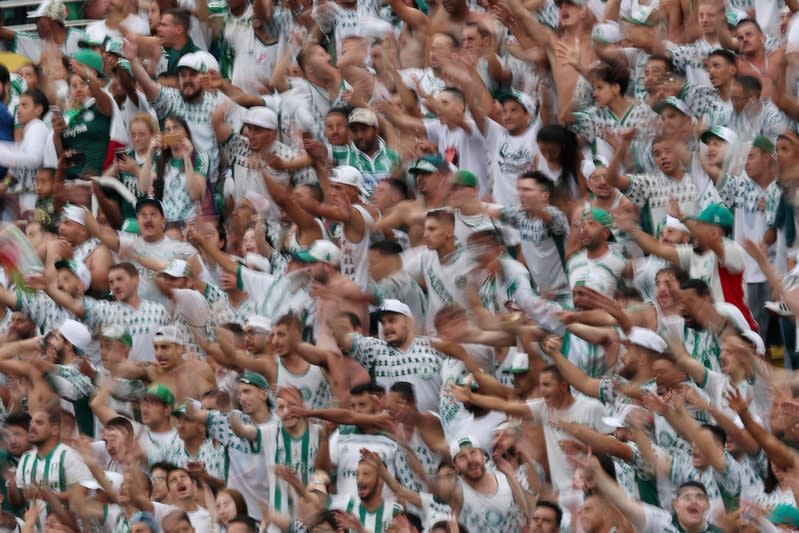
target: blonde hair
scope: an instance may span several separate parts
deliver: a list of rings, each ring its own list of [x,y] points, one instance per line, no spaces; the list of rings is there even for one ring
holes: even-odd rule
[[[148,113],[137,113],[132,119],[128,127],[130,128],[134,122],[141,122],[145,123],[149,130],[153,134],[158,134],[160,131],[157,121]]]

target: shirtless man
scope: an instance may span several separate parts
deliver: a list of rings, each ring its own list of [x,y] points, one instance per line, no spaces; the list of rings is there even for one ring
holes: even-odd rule
[[[154,383],[161,383],[174,393],[176,403],[180,404],[189,398],[200,398],[217,385],[214,371],[207,363],[196,359],[183,359],[184,342],[176,326],[164,326],[155,332],[153,339],[155,350],[156,363],[146,366],[121,363],[117,373],[129,379],[142,379]]]
[[[747,19],[738,24],[735,29],[735,34],[737,38],[739,53],[737,65],[739,75],[750,75],[760,80],[763,87],[762,100],[769,100],[774,97],[775,89],[772,80],[778,80],[783,73],[785,56],[785,48],[781,47],[767,54],[765,48],[766,36],[755,20]]]
[[[414,0],[390,0],[391,9],[404,23],[401,28],[399,38],[399,63],[401,68],[424,68],[425,45],[429,31],[429,19],[422,11],[416,8]]]
[[[583,69],[598,59],[591,45],[591,31],[595,18],[583,0],[559,0],[560,20],[558,33],[539,22],[534,14],[525,9],[520,0],[500,0],[499,4],[509,10],[511,15],[506,21],[508,28],[517,38],[524,48],[545,48],[558,99],[558,117],[566,109],[579,79],[580,75],[565,62],[558,59],[559,50],[580,48],[579,55]]]
[[[403,226],[407,228],[411,248],[423,244],[423,234],[425,217],[428,210],[445,206],[450,187],[448,180],[451,171],[445,160],[439,154],[422,156],[409,168],[408,172],[416,176],[417,187],[421,195],[420,199],[401,201],[395,206],[370,228],[372,232],[383,232],[387,238],[391,238],[391,229]]]

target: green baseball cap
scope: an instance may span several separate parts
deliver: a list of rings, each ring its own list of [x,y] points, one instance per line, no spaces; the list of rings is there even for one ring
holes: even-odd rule
[[[169,388],[162,384],[158,383],[151,383],[144,392],[144,396],[156,399],[161,402],[167,405],[171,408],[174,407],[175,399],[174,395]]]
[[[187,406],[184,404],[182,404],[172,411],[172,416],[177,417],[179,417],[185,415],[187,410]]]
[[[125,56],[123,50],[123,41],[120,39],[108,39],[105,44],[105,52],[112,54],[117,55],[124,58]]]
[[[239,382],[245,384],[252,385],[262,390],[268,390],[269,388],[268,384],[265,378],[261,374],[251,371],[245,371],[239,379]]]
[[[590,212],[584,214],[584,217],[590,214],[590,217],[597,222],[607,229],[612,230],[614,223],[612,216],[608,212],[601,208],[597,207],[591,207]],[[608,242],[615,242],[615,237],[611,231],[608,238]]]
[[[131,334],[126,327],[118,324],[115,324],[104,327],[101,332],[100,337],[102,338],[121,342],[130,348],[133,342]]]
[[[719,226],[723,228],[732,229],[734,222],[734,218],[733,214],[729,209],[722,205],[717,203],[711,203],[702,210],[698,216],[691,218],[694,220],[705,223]]]
[[[103,62],[102,58],[98,53],[88,49],[80,49],[72,55],[72,59],[95,70],[99,77],[104,77],[103,66]]]
[[[437,172],[446,166],[446,162],[440,154],[427,154],[417,159],[408,170],[408,172],[414,174],[419,172],[432,173]]]
[[[758,148],[764,152],[770,154],[774,154],[775,150],[775,145],[766,137],[761,135],[757,135],[754,139],[751,146]]]
[[[475,174],[467,170],[460,170],[456,172],[450,180],[451,184],[464,187],[479,188],[479,181]]]

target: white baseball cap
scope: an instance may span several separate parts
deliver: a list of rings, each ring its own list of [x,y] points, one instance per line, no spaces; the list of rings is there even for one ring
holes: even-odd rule
[[[85,210],[81,207],[69,204],[63,207],[62,214],[62,219],[70,220],[75,222],[83,226],[86,226],[85,219]]]
[[[265,317],[258,315],[251,315],[246,321],[243,328],[246,330],[251,328],[261,330],[265,332],[271,331],[271,324],[269,320]]]
[[[667,344],[662,337],[650,329],[633,326],[631,329],[627,337],[629,343],[651,350],[659,354],[663,353],[667,348]]]
[[[70,342],[76,351],[84,352],[91,342],[92,338],[90,331],[85,325],[77,321],[71,319],[67,319],[59,326],[58,330],[65,339]]]
[[[381,315],[385,313],[395,313],[403,315],[410,318],[414,318],[408,305],[398,300],[394,299],[385,299],[381,304],[378,311]]]
[[[621,42],[623,38],[622,32],[617,22],[607,21],[596,25],[595,25],[590,36],[594,40],[604,44],[615,44]]]
[[[253,125],[267,129],[276,130],[278,126],[278,118],[274,111],[266,107],[259,106],[249,108],[242,122],[244,124]]]
[[[186,278],[191,277],[192,273],[190,265],[184,260],[176,259],[171,261],[166,268],[160,271],[161,274],[164,274],[174,278]]]
[[[181,334],[176,326],[163,326],[154,333],[153,340],[154,343],[170,343],[182,345],[185,344]]]
[[[339,267],[341,263],[342,253],[340,249],[333,243],[327,240],[316,240],[308,249],[297,252],[294,255],[297,260],[307,263],[314,263],[318,262],[330,264],[335,267]]]
[[[522,374],[530,371],[529,356],[525,351],[517,351],[513,356],[510,366],[504,370],[505,373],[516,374]]]
[[[665,223],[665,227],[681,231],[687,233],[690,231],[680,220],[675,217],[668,215]]]
[[[352,124],[356,123],[374,127],[378,127],[378,118],[374,111],[367,108],[355,108],[350,114],[348,118],[348,124]]]
[[[367,194],[363,186],[363,177],[361,172],[357,168],[346,165],[334,167],[331,173],[329,180],[332,183],[352,186],[357,188],[361,194],[366,196]]]
[[[207,71],[214,71],[219,72],[220,68],[219,64],[216,58],[211,54],[203,50],[199,50],[191,54],[195,55],[200,61],[202,61],[206,67]]]
[[[453,440],[450,444],[450,449],[449,449],[451,458],[454,460],[457,455],[462,451],[467,449],[476,448],[481,448],[478,444],[476,439],[468,435],[461,435]]]
[[[200,73],[204,74],[208,72],[209,68],[206,57],[193,52],[182,56],[178,62],[176,70],[180,70],[182,68],[188,68]]]
[[[123,475],[113,471],[104,471],[105,476],[111,484],[113,489],[118,492],[121,488],[123,480]],[[94,478],[93,478],[79,482],[81,486],[90,490],[101,490],[102,488],[99,482]]]
[[[761,356],[764,356],[766,352],[765,345],[763,340],[759,334],[751,330],[745,330],[740,335],[748,340],[754,347],[757,354]]]

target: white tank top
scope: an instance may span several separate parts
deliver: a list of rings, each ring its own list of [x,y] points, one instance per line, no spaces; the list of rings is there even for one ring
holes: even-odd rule
[[[355,243],[348,241],[342,226],[339,226],[338,235],[340,241],[343,254],[341,269],[341,273],[348,279],[354,282],[363,290],[367,288],[369,283],[368,260],[368,250],[370,242],[368,231],[365,231],[364,235],[360,242]],[[360,213],[364,220],[366,228],[375,222],[372,216],[361,204],[352,206]]]
[[[520,513],[515,503],[509,482],[504,474],[487,470],[486,475],[494,475],[497,482],[497,489],[492,495],[486,495],[476,492],[468,483],[461,481],[463,496],[463,502],[459,520],[469,531],[499,533],[517,533],[520,529]]]
[[[304,374],[293,374],[283,366],[282,361],[278,356],[278,365],[277,380],[278,386],[291,386],[297,388],[301,393],[305,407],[315,409],[328,407],[331,394],[328,382],[322,370],[319,366],[309,364],[308,368]]]

